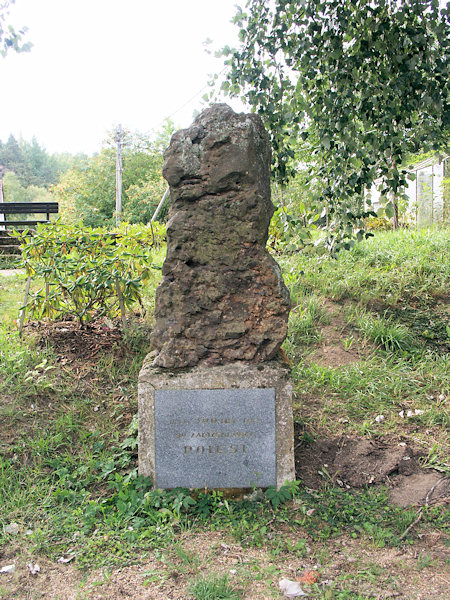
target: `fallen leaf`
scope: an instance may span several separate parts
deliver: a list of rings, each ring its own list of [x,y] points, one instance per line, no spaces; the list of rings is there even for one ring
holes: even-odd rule
[[[279,587],[284,596],[288,598],[293,598],[301,596],[305,596],[307,595],[301,588],[298,582],[292,581],[284,578],[279,581]]]
[[[296,578],[296,581],[300,583],[306,584],[310,584],[311,585],[318,582],[320,579],[320,575],[321,574],[316,571],[305,571],[302,575]]]

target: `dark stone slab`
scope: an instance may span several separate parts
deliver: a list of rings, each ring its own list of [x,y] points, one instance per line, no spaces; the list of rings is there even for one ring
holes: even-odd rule
[[[191,488],[238,488],[267,487],[277,484],[276,468],[275,419],[275,388],[260,389],[201,389],[155,390],[154,405],[155,427],[155,487],[160,488],[186,487]]]

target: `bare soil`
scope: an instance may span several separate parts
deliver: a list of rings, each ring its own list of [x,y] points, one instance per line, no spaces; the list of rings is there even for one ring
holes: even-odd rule
[[[441,501],[450,501],[450,480],[437,471],[430,469],[422,469],[418,461],[420,454],[404,442],[397,442],[393,440],[370,440],[341,436],[336,438],[324,439],[307,443],[300,441],[295,448],[296,474],[306,487],[314,489],[322,489],[326,477],[330,477],[334,485],[349,489],[363,488],[370,485],[383,484],[390,488],[390,498],[393,505],[401,506],[422,505],[428,499],[428,505]],[[297,425],[295,439],[304,439],[302,428]]]
[[[224,531],[188,534],[180,542],[186,553],[193,552],[198,562],[189,565],[169,550],[163,555],[146,556],[139,564],[113,569],[98,569],[83,573],[70,564],[55,564],[45,559],[9,557],[17,565],[14,574],[0,574],[1,600],[28,600],[41,598],[47,600],[190,600],[194,597],[188,592],[190,581],[210,576],[212,571],[219,575],[227,574],[231,584],[241,591],[245,600],[263,600],[283,597],[278,589],[278,582],[283,576],[294,581],[307,571],[318,572],[319,589],[332,588],[336,578],[345,576],[352,593],[373,600],[397,599],[402,600],[447,600],[450,578],[448,573],[436,571],[436,562],[445,555],[446,549],[438,535],[431,534],[412,548],[397,549],[372,547],[345,536],[328,541],[319,554],[307,556],[296,557],[291,554],[274,557],[266,549],[244,548],[237,544]],[[29,564],[41,568],[37,574],[31,575]],[[310,586],[302,584],[303,591],[310,592]],[[302,537],[304,532],[300,531],[293,542]],[[288,535],[279,530],[275,535]]]
[[[356,362],[366,355],[372,348],[362,342],[356,331],[347,324],[345,317],[345,305],[325,299],[323,300],[323,307],[329,320],[328,324],[321,326],[321,341],[313,352],[307,357],[307,362],[329,367],[333,368],[346,365]],[[344,339],[348,342],[344,344]]]
[[[122,333],[117,323],[105,318],[99,318],[81,326],[79,322],[72,319],[64,321],[50,322],[31,322],[25,327],[28,333],[37,335],[41,346],[49,345],[55,351],[58,361],[62,364],[81,366],[77,363],[82,363],[95,361],[100,353],[112,353],[117,358],[123,357],[127,353],[127,348],[123,341]]]

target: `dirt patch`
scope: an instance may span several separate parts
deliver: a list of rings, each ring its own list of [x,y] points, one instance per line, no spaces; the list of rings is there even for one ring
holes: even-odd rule
[[[322,343],[322,345],[310,355],[308,361],[319,365],[333,368],[350,364],[357,362],[362,356],[360,352],[352,349],[345,350],[341,343],[340,345]]]
[[[403,442],[396,443],[379,440],[360,439],[343,436],[315,441],[311,441],[298,425],[295,438],[300,440],[295,448],[296,477],[308,487],[314,489],[321,489],[326,479],[341,487],[359,489],[369,485],[384,484],[391,488],[390,499],[396,506],[405,506],[425,503],[427,496],[438,481],[440,481],[428,498],[430,504],[450,495],[450,480],[437,471],[421,469],[418,459],[419,455],[409,446]]]
[[[396,478],[390,491],[390,500],[394,505],[398,506],[419,505],[425,502],[429,504],[437,503],[449,499],[450,493],[450,479],[442,476],[442,474],[433,470],[415,472],[407,477]]]
[[[29,600],[34,597],[49,600],[110,600],[114,599],[149,600],[186,600],[194,597],[188,592],[190,581],[213,575],[228,575],[230,584],[241,591],[244,600],[263,600],[283,597],[278,590],[278,581],[283,577],[294,580],[306,571],[319,572],[319,590],[335,589],[343,586],[347,591],[345,597],[359,597],[379,599],[397,598],[405,600],[446,600],[448,595],[449,576],[433,562],[446,551],[441,540],[435,533],[423,539],[413,548],[377,548],[344,535],[337,539],[327,541],[326,549],[321,547],[316,551],[307,544],[305,556],[283,553],[275,555],[266,548],[243,548],[223,532],[199,532],[185,534],[179,543],[193,562],[189,563],[177,557],[173,547],[159,552],[159,558],[153,553],[140,561],[137,565],[111,569],[97,569],[86,572],[79,571],[71,564],[63,565],[39,558],[9,560],[16,565],[15,573],[0,575],[3,600]],[[296,534],[279,531],[275,535],[290,537],[292,545],[304,534],[300,529]],[[39,563],[40,572],[32,576],[28,565]],[[302,584],[306,592],[311,588]]]
[[[367,348],[362,342],[357,333],[346,321],[345,316],[345,306],[336,302],[325,299],[321,305],[326,314],[328,322],[320,328],[320,343],[316,349],[309,355],[307,362],[333,368],[354,363],[358,361],[367,354]]]
[[[71,320],[52,322],[32,322],[26,325],[26,332],[38,335],[40,346],[48,345],[54,349],[60,362],[65,364],[74,360],[91,360],[104,353],[113,353],[119,356],[125,352],[126,348],[122,342],[123,335],[117,321],[112,321],[106,318],[100,318],[90,322],[83,329],[77,321]]]

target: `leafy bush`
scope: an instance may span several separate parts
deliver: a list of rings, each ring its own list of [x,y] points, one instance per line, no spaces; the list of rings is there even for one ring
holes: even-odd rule
[[[123,224],[118,228],[111,231],[100,228],[93,229],[79,225],[70,225],[56,222],[38,227],[35,234],[15,232],[20,237],[23,260],[22,265],[29,277],[43,280],[44,285],[30,296],[25,311],[35,318],[49,317],[54,319],[67,315],[75,316],[83,324],[96,316],[116,317],[120,310],[123,317],[126,308],[141,300],[141,286],[151,278],[152,250],[163,243],[165,231],[163,226],[155,223],[148,226]]]
[[[296,252],[300,250],[304,247],[312,243],[310,229],[314,227],[308,221],[308,227],[306,224],[306,218],[302,219],[294,216],[291,212],[282,208],[278,208],[273,215],[269,228],[269,234],[268,245],[274,252]]]
[[[371,217],[366,219],[365,223],[367,231],[390,231],[393,227],[391,221],[387,218],[383,216],[378,217]]]

